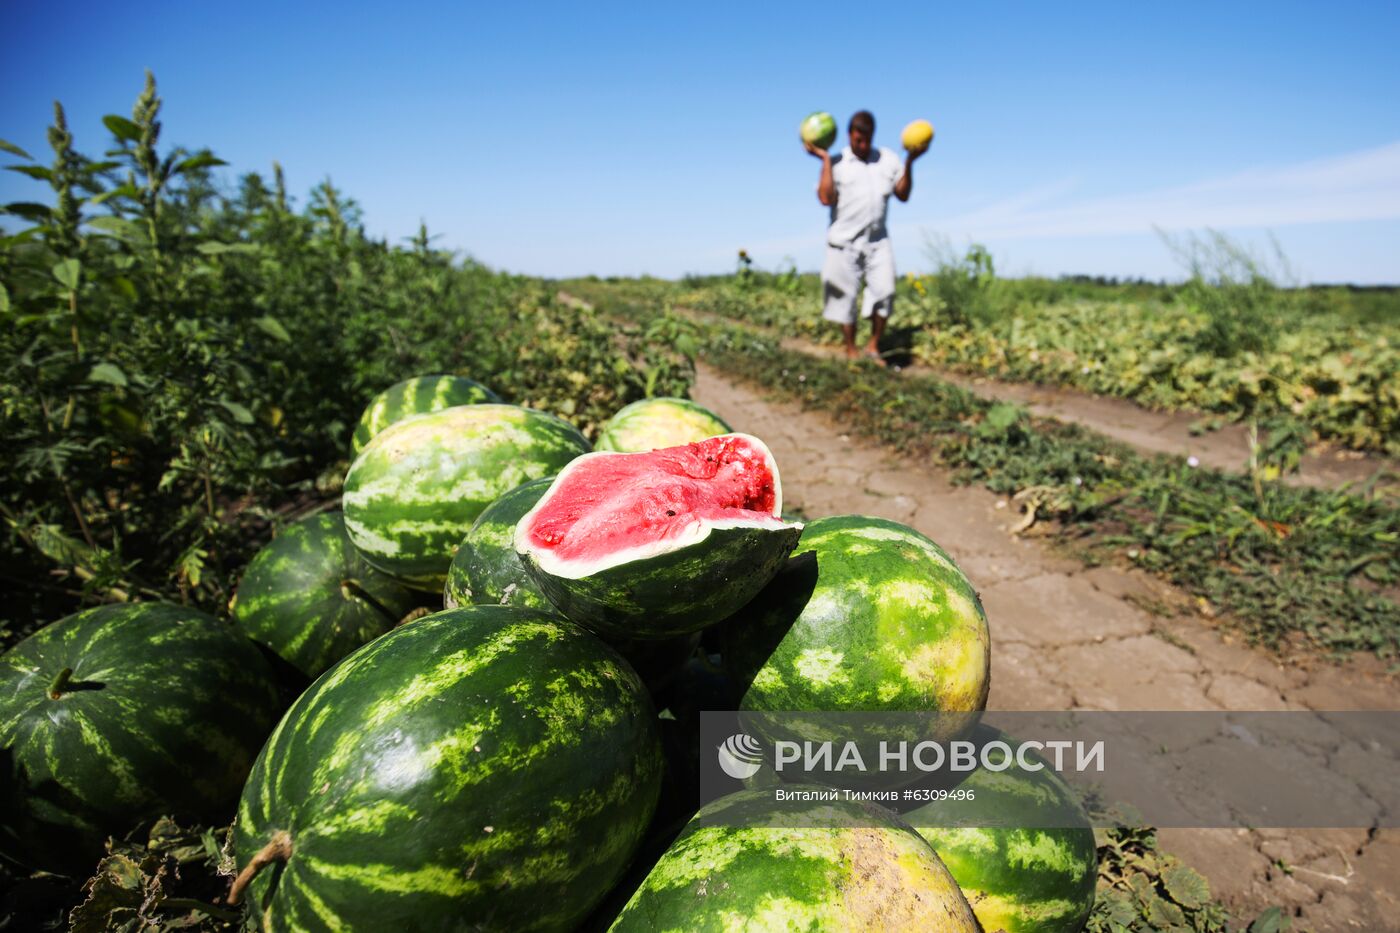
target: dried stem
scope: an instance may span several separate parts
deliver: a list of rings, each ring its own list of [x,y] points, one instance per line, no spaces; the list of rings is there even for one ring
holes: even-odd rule
[[[291,857],[293,850],[291,835],[286,831],[281,829],[274,834],[269,842],[254,856],[233,881],[227,900],[228,905],[235,905],[239,903],[243,894],[258,873],[274,862],[285,862]]]

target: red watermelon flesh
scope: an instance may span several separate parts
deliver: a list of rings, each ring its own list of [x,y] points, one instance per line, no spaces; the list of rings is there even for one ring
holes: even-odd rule
[[[726,434],[683,446],[640,453],[594,453],[579,458],[566,468],[535,510],[524,518],[516,539],[553,564],[583,565],[595,570],[684,545],[704,535],[704,529],[738,525],[781,528],[781,488],[773,458],[761,441],[744,434]]]

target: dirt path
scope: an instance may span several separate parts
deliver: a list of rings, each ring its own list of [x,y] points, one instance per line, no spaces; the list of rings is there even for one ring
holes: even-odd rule
[[[1244,472],[1250,453],[1249,427],[1231,422],[1209,432],[1194,434],[1191,427],[1207,416],[1198,412],[1149,410],[1129,400],[1096,395],[1071,388],[1002,381],[982,376],[974,376],[916,364],[903,370],[911,377],[930,376],[963,388],[984,399],[1018,403],[1037,416],[1080,425],[1149,454],[1157,453],[1197,458],[1203,466],[1230,472]],[[1378,475],[1391,486],[1400,479],[1400,462],[1352,450],[1325,446],[1305,453],[1296,474],[1284,478],[1285,484],[1332,489],[1364,482]],[[841,348],[785,337],[783,346],[802,352],[831,357],[841,356]]]
[[[702,364],[691,395],[739,429],[764,438],[781,465],[786,502],[812,516],[861,512],[908,523],[944,545],[977,585],[991,623],[993,639],[991,709],[1071,709],[1393,709],[1396,683],[1360,661],[1345,667],[1285,665],[1273,657],[1232,642],[1196,617],[1173,609],[1183,600],[1179,592],[1133,569],[1091,568],[1057,555],[1039,541],[1010,535],[1015,510],[985,489],[952,486],[947,472],[932,464],[903,460],[847,435],[825,415],[767,399],[757,390],[737,384]],[[1400,831],[1310,831],[1178,830],[1161,832],[1163,843],[1208,877],[1214,891],[1244,915],[1276,903],[1298,911],[1295,930],[1400,930]]]

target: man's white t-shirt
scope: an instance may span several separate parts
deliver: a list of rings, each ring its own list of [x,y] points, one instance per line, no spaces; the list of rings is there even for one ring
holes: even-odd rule
[[[888,200],[903,172],[903,166],[897,154],[887,148],[872,149],[869,161],[863,161],[854,155],[849,146],[832,159],[832,176],[837,196],[836,203],[831,207],[827,241],[829,245],[841,247],[848,245],[864,233],[870,242],[884,239],[887,233],[885,224]]]

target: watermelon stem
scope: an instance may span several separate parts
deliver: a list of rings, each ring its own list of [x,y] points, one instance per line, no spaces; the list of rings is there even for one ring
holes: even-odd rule
[[[396,623],[395,627],[399,627],[431,614],[432,610],[426,607],[421,606],[412,610]]]
[[[285,862],[291,857],[293,850],[291,834],[284,830],[277,830],[267,844],[253,856],[249,863],[245,866],[232,883],[227,900],[228,905],[238,905],[244,892],[258,873],[274,862]]]
[[[54,679],[49,687],[48,694],[51,699],[58,700],[67,690],[73,677],[73,669],[70,667],[64,667]]]
[[[345,599],[359,599],[365,602],[382,615],[386,622],[394,623],[398,622],[396,614],[378,600],[363,587],[357,579],[347,578],[341,581],[341,592]]]

